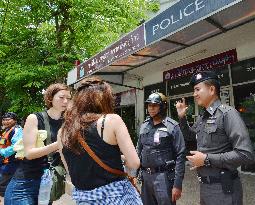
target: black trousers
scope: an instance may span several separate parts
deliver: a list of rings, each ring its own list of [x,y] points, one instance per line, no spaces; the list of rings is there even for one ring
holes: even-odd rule
[[[236,178],[234,181],[234,189],[232,194],[224,194],[222,190],[222,187],[220,183],[206,184],[204,184],[200,183],[200,204],[203,205],[242,205],[243,203],[243,192],[241,183],[240,178]]]
[[[168,176],[167,172],[158,173],[150,174],[145,172],[147,171],[142,171],[142,177],[143,179],[141,195],[142,201],[144,205],[174,205],[176,204],[171,201],[172,195],[172,191],[173,183],[168,177]]]

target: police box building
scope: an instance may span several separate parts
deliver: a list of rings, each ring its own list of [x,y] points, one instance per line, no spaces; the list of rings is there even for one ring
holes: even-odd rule
[[[162,92],[168,97],[168,115],[178,121],[175,104],[178,99],[185,97],[189,106],[187,118],[191,125],[199,114],[200,109],[193,99],[193,91],[189,84],[190,77],[197,72],[211,70],[216,71],[221,81],[221,101],[236,108],[240,113],[246,124],[253,144],[255,144],[255,21],[255,0],[179,0],[153,18],[144,23],[93,57],[77,66],[68,73],[68,84],[76,84],[85,77],[91,75],[98,75],[110,82],[116,95],[116,111],[124,118],[135,141],[139,127],[146,117],[147,113],[144,102],[152,92]],[[243,172],[255,172],[255,165],[242,167]],[[188,150],[195,149],[196,143],[187,143]]]

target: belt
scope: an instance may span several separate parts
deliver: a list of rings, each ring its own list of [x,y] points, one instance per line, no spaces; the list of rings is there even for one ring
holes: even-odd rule
[[[221,183],[221,179],[220,177],[212,176],[198,176],[198,179],[200,183],[208,184],[217,183]],[[236,172],[232,174],[232,178],[233,180],[239,177],[238,172]]]
[[[147,168],[145,167],[140,168],[144,171],[149,174],[160,173],[160,172],[171,171],[164,165],[161,166],[152,168],[148,167]]]

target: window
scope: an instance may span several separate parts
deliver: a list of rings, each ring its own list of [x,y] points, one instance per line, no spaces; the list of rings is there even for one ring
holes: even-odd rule
[[[235,107],[240,113],[240,114],[244,121],[248,129],[251,140],[253,144],[254,149],[255,147],[255,83],[248,83],[250,84],[240,85],[233,88],[235,101]],[[255,164],[250,165],[242,166],[242,171],[244,171],[255,172]]]

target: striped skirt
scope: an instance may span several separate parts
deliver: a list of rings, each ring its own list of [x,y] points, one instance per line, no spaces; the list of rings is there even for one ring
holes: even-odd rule
[[[74,189],[72,195],[73,199],[75,200],[77,205],[142,205],[142,202],[140,196],[137,192],[135,188],[133,186],[127,179],[119,181],[113,182],[111,183],[89,191],[79,190],[75,188]]]

